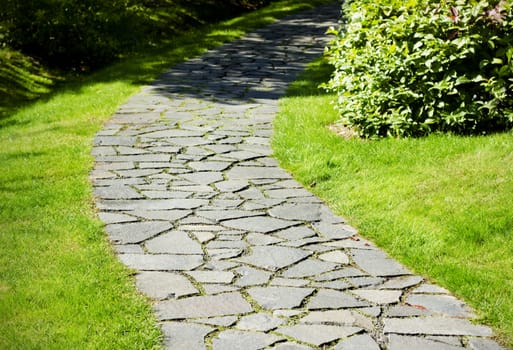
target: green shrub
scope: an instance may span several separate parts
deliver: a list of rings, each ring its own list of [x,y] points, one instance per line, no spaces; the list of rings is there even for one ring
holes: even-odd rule
[[[343,6],[343,19],[340,28],[331,31],[336,36],[327,51],[330,61],[335,67],[334,75],[326,87],[338,93],[337,107],[340,112],[342,123],[353,128],[361,136],[371,138],[386,136],[422,136],[432,132],[450,132],[466,134],[484,133],[508,129],[513,126],[513,12],[509,1],[496,2],[455,0],[451,2],[423,0],[414,1],[388,0],[378,2],[367,0],[353,0]]]

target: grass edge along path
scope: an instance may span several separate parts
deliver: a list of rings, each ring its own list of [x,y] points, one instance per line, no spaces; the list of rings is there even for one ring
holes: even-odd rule
[[[160,348],[161,336],[148,301],[136,292],[131,274],[115,257],[100,223],[95,216],[88,174],[94,162],[90,154],[94,135],[120,104],[168,67],[222,43],[239,37],[249,30],[269,23],[278,18],[297,10],[309,8],[329,1],[286,0],[249,14],[184,35],[158,50],[130,58],[80,80],[67,84],[52,94],[0,121],[0,163],[2,167],[0,178],[0,349],[145,349]]]
[[[275,131],[272,143],[275,156],[283,167],[293,173],[294,177],[326,202],[338,214],[345,218],[365,236],[417,273],[448,289],[475,309],[479,321],[493,327],[499,342],[513,349],[513,174],[513,132],[477,137],[463,137],[447,135],[435,135],[419,139],[387,139],[376,141],[342,138],[327,128],[338,119],[331,102],[335,97],[323,94],[316,86],[326,80],[332,70],[320,60],[314,63],[290,86],[287,97],[280,100],[280,110],[275,121]]]

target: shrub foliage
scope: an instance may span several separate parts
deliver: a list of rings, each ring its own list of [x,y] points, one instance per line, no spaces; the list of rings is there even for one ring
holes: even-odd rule
[[[502,0],[493,2],[460,0],[445,1],[425,0],[385,0],[377,2],[372,0],[351,0],[343,6],[342,22],[339,28],[330,30],[336,36],[327,50],[328,57],[336,69],[326,88],[338,93],[337,107],[340,112],[342,123],[353,128],[361,136],[369,138],[388,136],[422,136],[434,132],[451,132],[463,134],[476,134],[508,129],[513,126],[513,15],[511,2]]]

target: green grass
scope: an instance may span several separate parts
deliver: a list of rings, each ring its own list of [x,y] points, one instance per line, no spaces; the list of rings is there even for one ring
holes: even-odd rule
[[[94,135],[117,107],[165,68],[223,42],[238,37],[247,30],[269,23],[279,16],[326,1],[288,0],[274,3],[271,7],[216,25],[204,28],[175,39],[166,46],[127,59],[103,70],[68,83],[34,103],[10,112],[8,116],[0,120],[0,162],[2,171],[0,177],[0,349],[151,349],[160,347],[161,334],[156,326],[151,307],[145,298],[136,292],[131,272],[120,264],[111,250],[101,225],[95,215],[91,187],[88,178],[93,162],[90,152]]]
[[[338,119],[331,103],[335,96],[321,94],[316,87],[330,72],[330,67],[318,60],[289,90],[289,96],[281,101],[281,110],[275,122],[274,152],[284,167],[292,172],[295,177],[328,203],[337,213],[344,217],[364,235],[416,272],[447,288],[470,304],[477,312],[481,322],[491,325],[502,343],[513,348],[513,132],[479,137],[462,137],[446,135],[436,135],[419,139],[387,139],[376,141],[341,138],[327,128]]]

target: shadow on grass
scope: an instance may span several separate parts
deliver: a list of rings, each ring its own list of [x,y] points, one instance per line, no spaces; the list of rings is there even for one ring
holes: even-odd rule
[[[121,81],[136,86],[149,84],[165,70],[180,62],[196,56],[225,42],[239,38],[248,31],[268,24],[281,17],[295,11],[311,8],[328,1],[325,0],[304,1],[292,0],[284,0],[262,9],[231,20],[215,24],[207,24],[197,28],[182,32],[171,38],[164,40],[159,44],[151,48],[142,48],[115,63],[97,71],[84,75],[68,75],[52,87],[50,80],[43,80],[36,94],[43,94],[36,101],[28,100],[27,96],[23,96],[12,103],[5,103],[0,110],[0,128],[19,124],[23,122],[12,118],[19,109],[40,101],[45,102],[52,100],[56,95],[65,93],[80,94],[85,88],[104,83]]]

